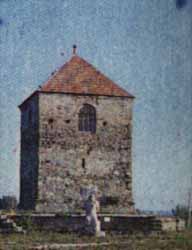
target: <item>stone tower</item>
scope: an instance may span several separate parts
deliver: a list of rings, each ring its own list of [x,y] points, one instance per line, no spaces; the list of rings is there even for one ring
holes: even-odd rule
[[[132,161],[131,157],[132,133],[132,106],[134,97],[130,94],[121,88],[83,59],[74,54],[71,59],[52,75],[50,79],[24,101],[19,107],[21,111],[21,153],[20,176],[20,207],[23,209],[32,209],[38,212],[74,212],[81,211],[82,202],[80,193],[87,187],[96,187],[98,190],[103,211],[107,212],[130,213],[134,212],[134,206],[132,194]]]

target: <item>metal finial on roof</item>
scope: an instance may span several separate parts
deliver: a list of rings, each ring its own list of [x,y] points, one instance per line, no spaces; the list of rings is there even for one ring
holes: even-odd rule
[[[73,55],[76,55],[77,46],[74,44],[73,47]]]

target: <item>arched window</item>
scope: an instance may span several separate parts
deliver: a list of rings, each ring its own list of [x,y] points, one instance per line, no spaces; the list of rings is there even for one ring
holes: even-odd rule
[[[96,111],[94,107],[88,104],[84,104],[82,108],[80,109],[79,114],[79,131],[85,131],[95,133],[96,131]]]

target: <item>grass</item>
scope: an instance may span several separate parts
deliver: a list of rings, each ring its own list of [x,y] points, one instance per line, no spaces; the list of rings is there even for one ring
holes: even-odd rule
[[[111,244],[108,246],[101,246],[81,248],[79,249],[87,249],[92,250],[92,249],[125,250],[188,250],[192,250],[192,229],[187,231],[178,233],[168,233],[166,234],[145,236],[141,235],[111,235],[107,234],[105,238],[99,238],[84,236],[80,236],[73,234],[69,234],[49,232],[43,232],[33,231],[25,235],[17,234],[10,234],[6,235],[0,234],[0,250],[26,250],[35,245],[40,245],[54,243],[92,243],[96,242],[98,243],[107,242]]]

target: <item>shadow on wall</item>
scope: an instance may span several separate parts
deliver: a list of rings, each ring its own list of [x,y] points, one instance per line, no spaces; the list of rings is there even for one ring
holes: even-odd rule
[[[185,7],[186,3],[187,5],[187,0],[176,0],[176,5],[177,9],[183,9],[181,8]]]

